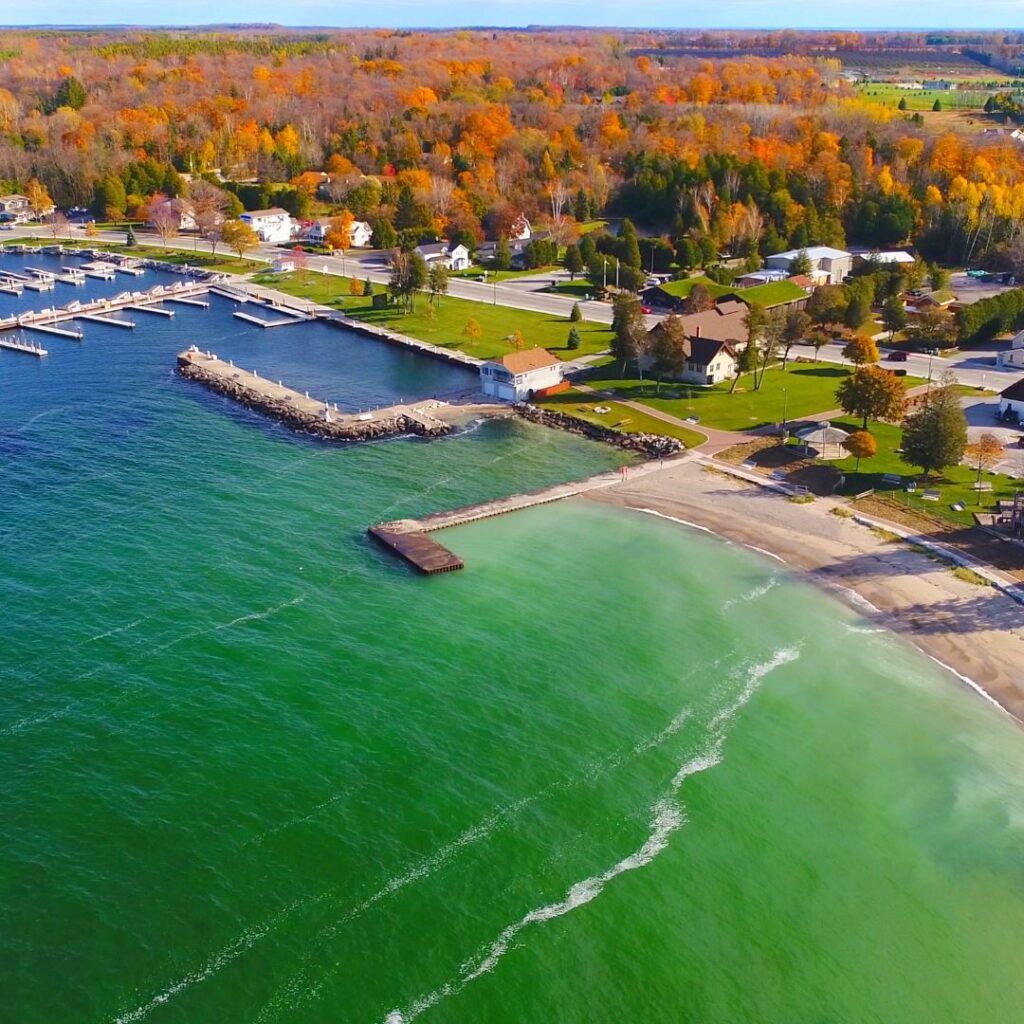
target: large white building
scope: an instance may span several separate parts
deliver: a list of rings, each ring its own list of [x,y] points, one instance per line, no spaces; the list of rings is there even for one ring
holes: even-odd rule
[[[0,196],[0,219],[17,223],[22,223],[31,219],[32,213],[28,198],[18,194]]]
[[[821,283],[840,284],[853,270],[853,255],[846,251],[826,246],[813,246],[803,250],[791,250],[766,257],[764,262],[766,268],[790,271],[792,263],[804,252],[808,258],[811,266],[810,276]]]
[[[1024,369],[1024,330],[1013,337],[1009,349],[997,353],[996,360],[997,367],[1001,369],[1012,370]]]
[[[240,215],[239,220],[248,224],[256,233],[262,242],[274,244],[286,243],[292,239],[293,226],[292,217],[282,208],[271,208],[263,210],[249,211]]]
[[[522,402],[531,399],[536,392],[558,385],[563,381],[563,362],[543,348],[537,348],[514,352],[480,365],[481,387],[483,394],[501,401]]]

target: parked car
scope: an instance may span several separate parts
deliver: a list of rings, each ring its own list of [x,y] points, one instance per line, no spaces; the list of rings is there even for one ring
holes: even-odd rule
[[[889,361],[906,362],[908,358],[908,352],[901,350],[895,350],[888,353],[887,358]]]
[[[647,314],[651,314],[654,310],[649,306],[645,305],[641,305],[641,309],[642,313]]]

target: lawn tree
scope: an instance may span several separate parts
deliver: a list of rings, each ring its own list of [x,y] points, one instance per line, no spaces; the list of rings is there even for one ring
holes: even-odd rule
[[[159,236],[165,247],[169,240],[177,236],[180,230],[182,215],[176,202],[159,193],[153,196],[146,209],[145,217]]]
[[[23,193],[27,199],[34,218],[38,220],[50,213],[54,206],[53,200],[45,186],[35,178],[30,178]]]
[[[810,331],[807,337],[808,342],[812,345],[815,351],[815,362],[817,362],[819,357],[820,349],[829,344],[831,340],[831,336],[822,327],[817,327]]]
[[[684,303],[685,308],[687,313],[697,313],[704,312],[711,309],[714,305],[714,299],[711,293],[705,285],[698,283],[693,285]]]
[[[218,231],[225,218],[230,207],[230,202],[227,192],[201,178],[192,181],[189,186],[189,196],[192,208],[192,215],[196,228],[196,239],[202,238],[211,242],[211,255],[215,252]]]
[[[907,326],[908,318],[902,298],[897,295],[893,295],[885,300],[882,311],[882,324],[889,332],[891,342],[895,333],[902,330]]]
[[[449,269],[440,262],[437,262],[429,268],[428,277],[430,300],[434,306],[439,306],[441,296],[447,294],[449,286]]]
[[[664,377],[672,378],[679,376],[686,364],[687,337],[684,322],[673,314],[665,318],[651,333],[652,337],[651,352],[653,369],[657,379],[657,389],[660,393],[660,384]]]
[[[641,360],[647,346],[647,334],[640,302],[636,296],[621,292],[613,302],[612,340],[610,346],[611,353],[621,364],[621,372],[624,377],[627,364],[633,361],[637,366],[638,372],[642,376]]]
[[[521,330],[517,328],[513,332],[509,338],[509,342],[514,350],[521,351],[525,348],[526,342],[525,338]]]
[[[130,224],[127,230],[125,245],[130,248],[135,247],[138,245],[133,227]]]
[[[237,253],[240,259],[244,258],[245,253],[257,247],[259,243],[259,237],[255,230],[248,224],[239,220],[228,220],[221,226],[221,238],[224,244]]]
[[[398,235],[391,221],[386,218],[380,218],[374,223],[372,235],[372,243],[374,248],[384,250],[393,249],[398,243]]]
[[[86,237],[92,240],[98,237],[101,231],[94,220],[89,220],[86,224],[84,230]]]
[[[421,254],[415,251],[405,252],[398,248],[391,255],[391,273],[389,288],[394,296],[401,299],[406,311],[413,312],[415,305],[415,294],[428,283],[428,270],[426,262]]]
[[[866,365],[859,367],[838,386],[835,397],[845,412],[862,417],[863,429],[867,428],[868,418],[898,423],[903,415],[905,404],[905,389],[902,380],[889,371],[874,365]]]
[[[756,386],[756,375],[759,362],[761,337],[765,327],[765,314],[763,308],[752,304],[748,309],[744,321],[747,333],[747,342],[737,361],[737,371],[730,392],[735,393],[741,373],[754,374]]]
[[[569,320],[574,323],[579,322],[583,320],[583,316],[581,308],[578,302],[575,302],[572,308],[569,316]]]
[[[467,338],[471,343],[475,343],[479,341],[482,335],[482,329],[480,323],[474,318],[469,318],[466,322],[462,330],[463,336]]]
[[[791,348],[796,344],[805,339],[812,322],[810,317],[804,310],[794,309],[786,312],[782,333],[782,345],[784,349],[783,370],[787,368]]]
[[[843,348],[842,353],[843,357],[858,366],[862,366],[879,362],[880,354],[875,341],[867,335],[854,335]]]
[[[504,236],[498,239],[495,249],[493,261],[494,267],[497,271],[506,271],[510,270],[512,263],[512,256],[508,238]]]
[[[776,357],[777,350],[784,342],[784,336],[786,325],[786,313],[781,309],[776,309],[767,314],[765,321],[760,352],[761,359],[760,372],[755,384],[755,392],[761,389],[766,371],[772,359]]]
[[[571,350],[576,350],[580,348],[581,344],[581,337],[578,329],[574,326],[570,328],[567,340],[567,348]]]
[[[827,324],[839,323],[843,320],[849,300],[845,287],[840,285],[824,285],[814,290],[808,299],[806,310],[815,323],[823,327]]]
[[[939,386],[931,391],[919,407],[904,420],[902,440],[903,458],[912,464],[920,466],[926,476],[960,462],[964,455],[968,441],[967,421],[961,406],[955,377],[948,371],[943,377]]]
[[[906,332],[913,343],[924,348],[949,348],[955,343],[956,327],[954,317],[940,309],[925,309],[918,314],[915,322]]]
[[[584,262],[578,246],[574,244],[567,246],[564,258],[564,266],[566,271],[569,272],[571,281],[575,281],[575,276],[584,270]]]
[[[869,431],[862,429],[851,433],[843,443],[843,447],[856,459],[855,466],[855,472],[859,472],[859,463],[862,458],[873,458],[877,453],[877,443],[875,438]]]
[[[364,295],[364,284],[356,278],[352,278],[349,283],[349,294],[355,297],[360,297]]]
[[[62,212],[55,210],[49,216],[49,223],[52,236],[55,240],[63,233],[67,234],[68,228],[68,219]]]
[[[944,290],[949,288],[951,280],[951,274],[949,270],[934,264],[929,271],[929,279],[932,290],[939,291]]]
[[[331,219],[329,228],[325,236],[325,243],[335,250],[345,253],[351,245],[351,229],[355,219],[351,211],[343,209],[337,216]]]
[[[365,297],[371,297],[375,294],[373,285],[369,278],[366,278],[363,283],[362,295]]]
[[[1004,446],[999,437],[992,433],[985,431],[976,440],[967,444],[965,453],[971,466],[976,467],[977,473],[976,481],[977,503],[981,505],[981,478],[983,470],[991,470],[1004,458]]]

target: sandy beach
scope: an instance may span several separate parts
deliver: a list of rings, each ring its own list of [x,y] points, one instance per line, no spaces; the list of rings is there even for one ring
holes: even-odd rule
[[[1018,721],[1024,722],[1024,608],[994,588],[969,583],[955,577],[949,566],[913,550],[908,544],[883,539],[866,526],[830,513],[837,503],[825,500],[800,505],[777,493],[714,470],[697,460],[681,462],[584,495],[586,499],[653,512],[702,527],[724,538],[781,559],[789,567],[837,593],[864,614],[899,633],[930,656],[980,688]]]

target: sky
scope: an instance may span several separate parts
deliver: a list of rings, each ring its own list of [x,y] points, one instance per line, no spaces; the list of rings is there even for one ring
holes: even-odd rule
[[[423,0],[376,0],[371,4],[331,0],[225,0],[177,0],[173,5],[153,0],[90,0],[86,23],[82,5],[68,0],[36,0],[27,4],[0,3],[0,23],[9,25],[84,24],[180,25],[239,22],[269,22],[291,26],[384,27],[416,27],[564,25],[687,28],[941,28],[1015,28],[1024,25],[1024,0],[983,0],[966,5],[960,0],[861,0],[857,3],[822,4],[821,0],[652,0],[630,6],[608,0],[491,0],[485,5]]]

